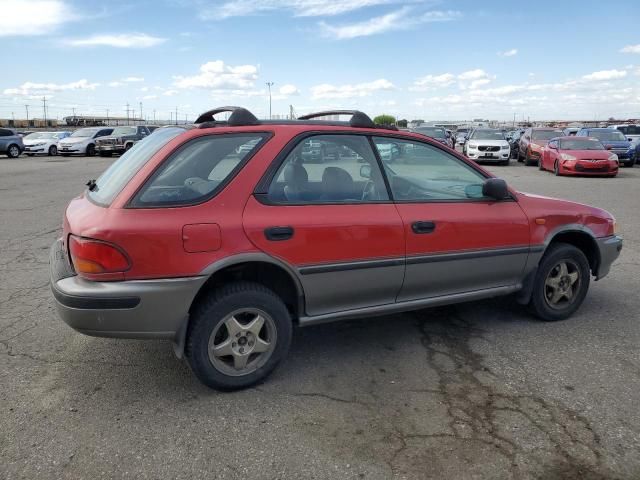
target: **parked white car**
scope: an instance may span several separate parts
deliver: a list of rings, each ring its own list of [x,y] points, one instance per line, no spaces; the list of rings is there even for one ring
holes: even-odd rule
[[[493,129],[479,128],[475,128],[468,137],[463,149],[464,154],[469,158],[477,162],[483,161],[488,162],[497,162],[502,165],[508,165],[510,156],[510,146],[502,131]]]
[[[110,135],[113,131],[113,128],[99,127],[87,127],[75,131],[68,137],[58,142],[58,153],[63,156],[68,156],[72,154],[77,154],[89,156],[93,156],[96,152],[95,145],[95,139],[99,137]]]
[[[40,154],[52,156],[56,156],[58,151],[57,145],[59,141],[71,135],[71,131],[59,131],[55,132],[37,132],[31,133],[23,137],[23,141],[25,148],[24,153],[29,156]]]

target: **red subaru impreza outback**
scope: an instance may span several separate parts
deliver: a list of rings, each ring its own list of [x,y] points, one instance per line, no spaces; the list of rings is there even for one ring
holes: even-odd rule
[[[366,114],[355,111],[322,112],[291,121],[260,121],[244,108],[226,107],[204,113],[191,128],[164,127],[135,145],[67,206],[62,236],[51,249],[51,285],[60,316],[67,324],[84,334],[109,337],[173,339],[178,356],[184,355],[198,378],[211,388],[228,389],[247,387],[265,378],[287,354],[294,325],[306,326],[341,319],[365,317],[517,293],[518,300],[543,320],[562,320],[576,311],[586,296],[591,277],[603,278],[623,247],[613,217],[605,211],[580,204],[517,192],[454,150],[424,136],[375,125]],[[351,114],[349,122],[316,120],[331,114]],[[226,123],[213,119],[219,112],[231,112]],[[381,152],[396,151],[392,166]]]
[[[565,175],[594,175],[617,176],[619,168],[619,161],[617,155],[608,150],[604,146],[597,138],[570,136],[565,136],[552,139],[542,150],[542,154],[539,166],[539,170],[549,170],[554,172],[556,176]]]

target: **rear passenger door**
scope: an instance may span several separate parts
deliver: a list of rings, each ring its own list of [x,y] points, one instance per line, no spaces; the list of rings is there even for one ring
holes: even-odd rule
[[[259,249],[287,263],[296,271],[304,288],[307,315],[317,315],[366,307],[394,303],[401,286],[404,272],[404,233],[401,219],[389,196],[380,168],[367,137],[353,134],[335,135],[307,135],[300,138],[284,151],[276,162],[280,162],[273,174],[258,186],[256,194],[249,199],[243,215],[243,223],[246,234]]]
[[[493,288],[514,286],[521,281],[529,250],[529,222],[518,203],[511,199],[499,201],[483,197],[481,188],[486,176],[442,148],[417,141],[395,140],[401,147],[402,154],[393,165],[385,164],[385,169],[396,205],[403,221],[406,241],[406,268],[404,282],[398,298],[398,302],[452,295]],[[388,143],[386,137],[373,137],[375,145]]]

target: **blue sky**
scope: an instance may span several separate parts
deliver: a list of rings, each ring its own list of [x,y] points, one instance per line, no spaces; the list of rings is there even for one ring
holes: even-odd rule
[[[388,113],[407,119],[505,119],[573,119],[640,118],[640,2],[636,0],[508,2],[504,1],[368,0],[343,1],[321,0],[155,0],[151,1],[0,0],[3,22],[0,35],[4,53],[0,85],[0,118],[24,118],[27,104],[32,117],[42,117],[42,96],[47,97],[50,118],[72,114],[126,115],[126,104],[145,116],[168,119],[177,106],[179,118],[190,118],[212,107],[229,104],[246,106],[259,116],[268,116],[267,82],[273,82],[273,114],[286,114],[292,104],[297,114],[329,108],[358,108],[372,115]]]

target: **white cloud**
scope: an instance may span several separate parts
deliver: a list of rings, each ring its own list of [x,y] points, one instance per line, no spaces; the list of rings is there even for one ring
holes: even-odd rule
[[[136,82],[144,82],[144,77],[129,76],[122,79],[123,82],[133,83]]]
[[[150,35],[143,33],[128,33],[124,34],[97,34],[86,38],[76,39],[68,39],[63,41],[67,45],[76,47],[97,46],[106,46],[118,48],[149,48],[164,43],[167,39]]]
[[[227,65],[221,60],[206,62],[200,68],[200,73],[192,76],[174,76],[174,86],[183,89],[197,88],[231,90],[234,89],[239,89],[243,90],[252,89],[257,78],[258,67],[253,65],[247,65],[233,66]]]
[[[638,45],[628,45],[624,47],[620,50],[620,52],[625,53],[629,53],[640,54],[640,44],[636,44]]]
[[[156,99],[159,97],[156,95],[147,95],[142,97],[144,101],[145,100],[149,100]]]
[[[457,11],[430,11],[418,15],[412,7],[404,7],[400,9],[387,14],[369,19],[364,21],[336,26],[328,24],[324,22],[319,22],[322,34],[326,37],[340,40],[344,39],[348,39],[384,33],[390,31],[409,29],[417,25],[426,23],[448,21],[458,18],[461,14]]]
[[[351,84],[341,85],[322,84],[311,87],[312,99],[345,98],[361,97],[368,96],[378,91],[393,90],[396,88],[391,82],[385,79],[378,79],[374,81],[352,85]]]
[[[414,81],[414,83],[410,90],[415,91],[421,91],[449,86],[455,82],[456,76],[450,73],[445,73],[438,75],[433,75],[431,74],[421,77]]]
[[[167,90],[162,93],[163,96],[173,96],[178,94],[179,93],[177,90],[173,90],[169,89],[171,90]]]
[[[2,27],[0,27],[0,37],[42,35],[51,33],[62,24],[78,20],[82,17],[62,0],[3,0],[0,4],[2,11]]]
[[[111,87],[115,88],[120,87],[125,85],[123,82],[119,81],[113,81],[108,83],[108,86]]]
[[[460,80],[475,80],[483,78],[486,78],[488,75],[484,70],[480,69],[476,69],[464,72],[456,77]]]
[[[514,49],[505,50],[507,51],[498,52],[498,55],[504,57],[511,57],[517,55],[518,51],[517,49],[513,48]]]
[[[488,78],[481,78],[476,80],[472,81],[469,88],[474,89],[476,89],[481,86],[490,83],[491,80]]]
[[[142,92],[148,92],[149,88],[150,87],[145,87],[147,86],[140,88],[139,91]]]
[[[284,96],[299,95],[300,93],[298,89],[295,85],[289,84],[285,84],[279,88],[279,93]]]
[[[406,3],[401,0],[357,0],[347,1],[325,0],[230,0],[217,5],[200,5],[200,17],[205,20],[220,20],[232,17],[247,16],[282,10],[291,12],[294,16],[303,17],[334,16],[370,7]],[[422,3],[424,0],[412,0],[411,3]]]
[[[71,82],[66,84],[44,83],[26,82],[16,88],[5,89],[3,93],[6,95],[18,95],[22,96],[51,94],[56,92],[78,90],[95,90],[96,87],[100,86],[100,83],[89,83],[86,79],[82,79],[75,82]]]
[[[604,81],[608,80],[624,78],[627,74],[627,72],[623,70],[617,70],[614,69],[610,70],[606,70],[594,72],[590,74],[582,76],[583,80],[592,81]]]

